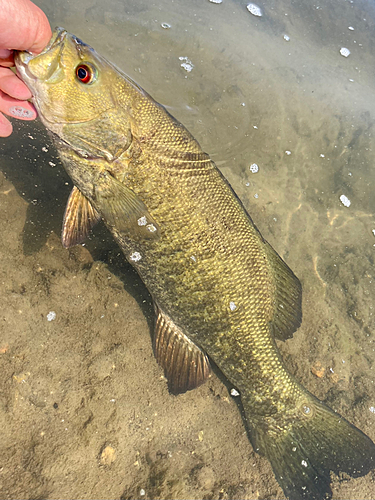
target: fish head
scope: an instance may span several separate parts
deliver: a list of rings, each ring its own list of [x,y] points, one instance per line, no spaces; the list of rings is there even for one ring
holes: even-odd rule
[[[60,142],[58,146],[59,151],[66,146],[83,157],[100,158],[111,160],[118,158],[131,144],[131,107],[134,94],[139,91],[130,79],[88,45],[62,28],[56,28],[49,43],[40,54],[35,55],[25,51],[16,52],[15,61],[18,73],[33,94],[33,102],[44,125]],[[118,104],[121,96],[121,105]]]

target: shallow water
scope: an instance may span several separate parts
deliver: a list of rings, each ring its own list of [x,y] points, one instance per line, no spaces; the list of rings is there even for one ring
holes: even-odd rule
[[[52,1],[39,2],[53,25],[63,25],[120,67],[187,126],[229,180],[262,233],[298,276],[303,284],[303,323],[292,339],[280,345],[288,367],[307,388],[375,440],[374,335],[374,277],[375,227],[373,118],[375,113],[374,34],[375,8],[373,2],[341,1],[304,2],[270,1],[260,4],[264,16],[255,18],[246,8],[247,1],[224,0],[220,5],[206,0],[114,1]],[[86,246],[64,251],[59,241],[62,216],[71,185],[40,123],[16,123],[13,137],[0,140],[1,280],[2,321],[0,328],[0,421],[4,430],[0,488],[0,498],[229,498],[284,498],[267,461],[253,452],[234,401],[216,376],[196,391],[176,397],[170,395],[151,349],[152,306],[146,290],[122,258],[107,232],[99,226]],[[335,478],[333,498],[372,499],[375,491],[374,475],[359,479]],[[351,52],[347,58],[339,53],[344,47]],[[54,310],[56,318],[48,322],[47,315]]]

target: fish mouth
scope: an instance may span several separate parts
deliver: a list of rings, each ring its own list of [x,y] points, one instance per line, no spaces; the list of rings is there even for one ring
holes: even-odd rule
[[[39,57],[43,56],[49,52],[53,50],[58,46],[62,46],[67,34],[67,30],[60,27],[56,27],[49,42],[48,43],[41,53],[37,54],[27,51],[16,51],[15,56],[15,63],[18,70],[20,66],[21,67],[27,67],[31,60],[37,59]]]

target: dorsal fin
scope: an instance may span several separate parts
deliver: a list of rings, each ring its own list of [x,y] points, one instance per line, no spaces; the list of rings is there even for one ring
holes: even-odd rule
[[[173,322],[167,315],[157,308],[157,315],[154,340],[154,350],[155,356],[159,364],[163,367],[165,375],[168,381],[169,390],[174,394],[182,393],[195,388],[204,383],[210,375],[210,366],[209,361],[205,353],[184,334]]]
[[[265,248],[272,271],[275,287],[274,315],[271,321],[273,328],[273,332],[276,338],[284,341],[291,338],[300,325],[302,320],[302,288],[299,280],[287,265],[269,244],[265,241]]]
[[[89,200],[84,196],[78,188],[74,186],[70,194],[66,207],[64,215],[62,233],[62,244],[66,249],[83,242],[97,222],[100,220],[100,216],[96,210],[91,204]]]

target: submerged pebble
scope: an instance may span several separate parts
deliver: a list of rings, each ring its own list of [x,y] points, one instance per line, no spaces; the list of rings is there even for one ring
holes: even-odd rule
[[[240,395],[240,394],[236,389],[232,388],[230,392],[230,394],[234,397],[236,397]]]
[[[257,5],[253,3],[249,3],[247,6],[247,10],[253,15],[257,17],[262,17],[263,13],[260,7]]]
[[[46,318],[47,316],[47,321],[52,321],[56,319],[56,313],[54,311],[50,311],[47,315]]]
[[[350,50],[344,47],[343,46],[340,50],[340,54],[344,57],[348,57],[350,54]]]
[[[346,195],[342,194],[340,197],[340,200],[342,204],[346,207],[349,207],[351,205],[351,201],[348,199]]]

